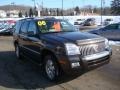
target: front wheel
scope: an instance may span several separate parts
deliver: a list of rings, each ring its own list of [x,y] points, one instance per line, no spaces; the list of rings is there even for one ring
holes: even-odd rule
[[[44,64],[44,68],[45,72],[46,75],[49,80],[53,81],[57,80],[59,75],[60,75],[59,67],[55,60],[54,56],[50,55],[46,55],[48,56],[45,56],[44,60],[45,60]]]
[[[23,58],[22,57],[20,53],[20,49],[18,45],[16,43],[15,48],[15,53],[17,58],[19,59]]]

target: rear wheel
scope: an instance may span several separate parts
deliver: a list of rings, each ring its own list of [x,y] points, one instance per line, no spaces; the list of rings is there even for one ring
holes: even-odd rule
[[[44,60],[45,60],[44,64],[44,68],[45,72],[46,75],[49,80],[53,81],[57,80],[60,75],[60,69],[56,61],[55,62],[56,58],[52,55],[48,55],[46,56],[45,56]]]

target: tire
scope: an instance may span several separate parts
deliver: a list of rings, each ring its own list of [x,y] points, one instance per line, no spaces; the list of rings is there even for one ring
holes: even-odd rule
[[[44,62],[44,71],[45,75],[50,81],[54,81],[58,80],[58,77],[60,77],[60,69],[56,61],[55,62],[56,58],[52,55],[47,55],[46,57],[45,55]]]
[[[15,53],[17,58],[19,59],[23,58],[22,57],[19,46],[17,43],[15,46]]]

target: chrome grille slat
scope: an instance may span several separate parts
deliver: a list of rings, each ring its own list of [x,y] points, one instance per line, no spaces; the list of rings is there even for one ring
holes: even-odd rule
[[[91,48],[88,48],[87,55],[88,55],[90,51],[91,54]]]
[[[98,53],[105,51],[105,42],[101,41],[103,42],[99,42],[90,44],[83,44],[82,46],[82,43],[79,47],[81,55],[84,56],[90,55]]]
[[[84,55],[85,55],[86,47],[84,47],[83,54]]]
[[[84,54],[84,48],[86,47],[84,47],[80,50],[82,50],[82,57]]]
[[[88,47],[86,47],[85,54],[86,55],[87,55],[89,51],[88,52]]]

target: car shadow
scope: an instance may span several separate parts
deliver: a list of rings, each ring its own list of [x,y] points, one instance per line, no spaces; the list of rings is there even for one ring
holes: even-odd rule
[[[15,55],[14,51],[0,51],[0,86],[2,86],[6,88],[19,89],[35,89],[40,88],[44,89],[48,87],[55,86],[53,85],[58,85],[72,80],[83,74],[84,73],[76,73],[72,75],[67,75],[66,77],[66,75],[60,78],[60,80],[56,82],[51,82],[46,79],[42,73],[43,73],[41,69],[41,68],[30,62],[28,61],[30,60],[25,59],[22,61],[18,60]]]
[[[7,36],[5,37],[14,36],[11,34],[1,34],[0,32],[0,36]]]

